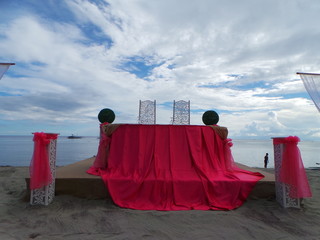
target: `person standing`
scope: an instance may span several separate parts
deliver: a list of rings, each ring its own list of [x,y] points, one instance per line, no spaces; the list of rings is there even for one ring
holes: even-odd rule
[[[267,167],[269,161],[268,160],[268,154],[267,152],[264,158],[264,168],[268,168]]]

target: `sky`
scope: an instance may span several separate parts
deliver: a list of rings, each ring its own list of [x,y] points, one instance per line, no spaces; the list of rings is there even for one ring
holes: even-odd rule
[[[320,0],[224,0],[163,0],[159,1],[145,0],[45,0],[0,0],[0,62],[12,62],[17,65],[11,66],[0,81],[0,135],[27,135],[39,131],[59,133],[65,135],[99,136],[98,114],[102,108],[110,108],[116,113],[115,123],[138,123],[139,100],[157,100],[157,124],[171,124],[173,100],[191,100],[191,124],[202,125],[202,114],[208,110],[215,110],[220,116],[219,125],[229,128],[229,137],[235,139],[264,139],[294,135],[298,136],[303,140],[320,140],[320,114],[307,93],[297,72],[320,72],[320,26]]]

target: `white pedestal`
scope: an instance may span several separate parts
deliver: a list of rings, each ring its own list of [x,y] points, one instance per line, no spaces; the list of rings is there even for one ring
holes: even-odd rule
[[[47,205],[51,203],[52,202],[55,195],[55,178],[56,174],[55,170],[56,166],[56,153],[57,139],[51,139],[49,144],[47,145],[48,150],[50,169],[52,176],[52,181],[50,184],[38,189],[31,190],[30,203],[32,205]]]
[[[276,195],[276,199],[277,201],[282,207],[287,208],[292,207],[296,208],[300,208],[300,204],[301,200],[300,199],[292,198],[289,196],[290,188],[293,187],[279,181],[280,177],[280,173],[282,165],[282,158],[283,152],[285,145],[283,144],[274,144],[274,158],[275,164],[274,162],[275,170],[275,177],[276,183],[275,181]]]

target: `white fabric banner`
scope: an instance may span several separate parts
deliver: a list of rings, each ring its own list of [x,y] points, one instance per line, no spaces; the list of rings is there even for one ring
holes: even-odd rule
[[[5,72],[9,69],[10,65],[8,64],[0,64],[0,81]]]
[[[300,76],[303,82],[306,89],[317,108],[320,113],[320,74],[314,74],[302,73],[298,73]]]

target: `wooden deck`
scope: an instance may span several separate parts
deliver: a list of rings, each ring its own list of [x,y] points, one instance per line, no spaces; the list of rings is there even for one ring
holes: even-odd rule
[[[93,163],[95,157],[92,157],[72,164],[61,167],[56,167],[55,191],[56,195],[72,195],[77,197],[93,199],[101,199],[110,197],[108,192],[102,180],[99,176],[94,176],[86,173],[86,171]],[[275,196],[275,178],[273,174],[263,171],[260,169],[251,168],[247,166],[237,163],[240,168],[254,172],[258,172],[262,173],[265,177],[257,183],[250,195],[251,198],[269,198]],[[27,187],[29,186],[29,178],[26,177]]]

